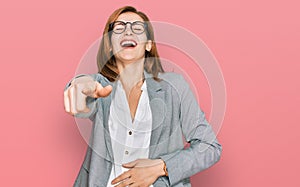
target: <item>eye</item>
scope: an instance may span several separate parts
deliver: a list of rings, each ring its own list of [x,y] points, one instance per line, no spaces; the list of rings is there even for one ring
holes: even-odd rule
[[[123,30],[125,26],[121,24],[117,24],[116,26],[115,24],[113,29],[118,31]]]
[[[132,26],[132,29],[137,32],[139,33],[144,31],[145,27],[144,29],[144,24],[141,22],[134,22]]]

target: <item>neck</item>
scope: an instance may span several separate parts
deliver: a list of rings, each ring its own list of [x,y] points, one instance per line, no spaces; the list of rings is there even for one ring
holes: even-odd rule
[[[119,75],[120,80],[125,90],[125,92],[129,93],[135,85],[136,86],[143,82],[144,75],[144,58],[141,58],[143,59],[130,63],[126,63],[118,62],[117,60],[117,66],[119,70],[120,74]]]

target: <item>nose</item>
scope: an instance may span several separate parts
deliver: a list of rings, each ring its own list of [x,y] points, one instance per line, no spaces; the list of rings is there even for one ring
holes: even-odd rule
[[[131,24],[129,23],[127,23],[125,28],[125,32],[123,32],[127,35],[132,35],[133,34],[131,28]]]

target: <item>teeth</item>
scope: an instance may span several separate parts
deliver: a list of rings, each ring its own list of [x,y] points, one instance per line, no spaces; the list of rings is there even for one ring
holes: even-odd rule
[[[124,47],[135,47],[136,45],[136,43],[134,41],[126,40],[122,42],[121,41],[121,46]]]

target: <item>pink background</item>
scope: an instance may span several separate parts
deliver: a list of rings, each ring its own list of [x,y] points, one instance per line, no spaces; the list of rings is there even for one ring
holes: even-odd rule
[[[0,2],[0,29],[1,71],[0,77],[1,93],[0,170],[1,186],[30,186],[59,187],[72,186],[85,154],[86,144],[79,132],[73,118],[65,113],[63,107],[63,89],[66,83],[74,74],[81,58],[89,46],[100,36],[107,17],[117,8],[124,5],[133,5],[148,14],[151,20],[170,22],[184,27],[199,36],[212,51],[218,61],[223,72],[227,90],[227,107],[225,119],[218,136],[223,148],[221,161],[211,168],[192,177],[193,186],[219,187],[286,186],[293,187],[300,186],[299,174],[300,166],[299,154],[300,88],[299,80],[300,64],[299,44],[300,40],[299,3],[295,0],[278,1],[264,0],[240,1],[236,0],[220,1],[169,1],[115,0],[111,2],[58,0],[46,1],[29,0]],[[209,117],[210,107],[209,91],[204,80],[203,91],[200,95],[202,107]]]

